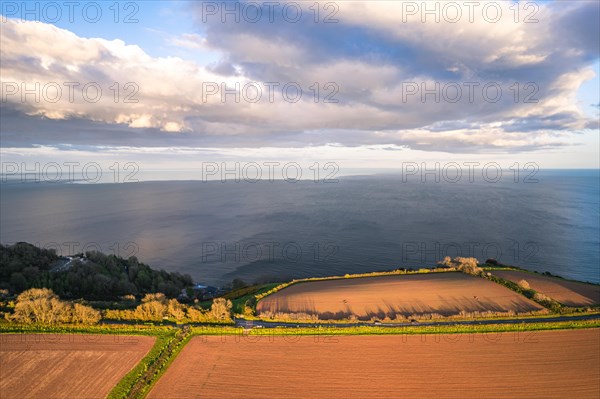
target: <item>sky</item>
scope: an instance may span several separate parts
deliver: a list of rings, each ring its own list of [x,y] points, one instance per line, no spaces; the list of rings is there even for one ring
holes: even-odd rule
[[[538,1],[420,2],[294,1],[255,2],[176,1],[70,2],[3,1],[1,10],[0,61],[1,92],[0,153],[4,164],[94,161],[104,165],[133,162],[145,171],[197,169],[207,162],[297,162],[307,168],[315,162],[335,162],[344,171],[400,167],[405,162],[497,162],[504,168],[534,162],[541,168],[600,168],[599,113],[600,2],[594,1]]]

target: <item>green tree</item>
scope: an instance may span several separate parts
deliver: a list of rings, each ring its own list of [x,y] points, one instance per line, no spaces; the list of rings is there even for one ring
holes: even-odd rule
[[[10,284],[12,287],[16,292],[20,292],[24,290],[28,287],[28,284],[27,280],[23,274],[18,272],[13,272],[10,279]]]
[[[231,284],[232,286],[232,290],[236,290],[247,287],[248,285],[247,283],[242,280],[238,278],[237,278],[233,280]]]

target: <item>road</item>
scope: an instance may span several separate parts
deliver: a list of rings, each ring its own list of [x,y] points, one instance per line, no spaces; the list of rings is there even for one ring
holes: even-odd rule
[[[418,322],[406,323],[309,323],[279,322],[274,322],[255,320],[247,320],[240,318],[235,318],[235,323],[236,327],[251,328],[273,328],[282,327],[286,328],[305,327],[312,328],[325,327],[338,328],[364,326],[391,327],[422,326],[438,326],[461,325],[479,325],[502,324],[514,324],[544,322],[550,322],[573,321],[600,319],[600,314],[592,314],[590,315],[568,316],[544,317],[514,318],[504,319],[486,319],[463,321]]]
[[[553,322],[570,321],[591,320],[600,319],[600,314],[589,314],[587,315],[519,318],[499,319],[485,319],[462,321],[413,322],[411,323],[372,323],[368,322],[356,323],[307,323],[285,322],[274,322],[258,320],[248,320],[241,318],[235,318],[235,326],[247,329],[256,328],[296,328],[300,327],[307,328],[317,328],[322,327],[339,328],[365,326],[369,327],[391,327],[426,326],[476,325],[507,324],[517,324],[543,322]],[[142,323],[138,321],[114,320],[102,320],[99,324],[126,325],[134,325]],[[170,322],[166,322],[162,324],[170,325],[181,328],[188,326],[223,326],[223,325],[211,323],[195,323],[177,324]]]

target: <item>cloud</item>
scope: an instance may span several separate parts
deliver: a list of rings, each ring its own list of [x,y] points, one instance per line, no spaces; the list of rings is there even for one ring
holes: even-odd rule
[[[219,62],[205,65],[175,57],[151,57],[140,47],[117,40],[81,37],[49,24],[11,20],[3,21],[1,43],[2,103],[2,146],[21,146],[62,143],[125,146],[305,147],[336,143],[343,146],[387,145],[432,151],[465,152],[506,151],[557,148],[567,145],[575,132],[598,129],[598,121],[587,117],[577,104],[576,94],[582,85],[595,76],[591,66],[598,58],[598,4],[594,2],[546,2],[534,10],[538,23],[523,23],[527,11],[523,7],[517,23],[510,2],[498,2],[503,17],[494,24],[476,12],[471,23],[464,10],[460,22],[452,23],[444,19],[422,22],[422,15],[407,13],[406,3],[397,2],[336,3],[335,23],[322,23],[329,10],[322,9],[317,23],[309,3],[302,3],[302,19],[292,24],[278,11],[271,22],[266,16],[256,23],[230,18],[223,24],[221,15],[204,16],[202,4],[192,2],[190,14],[203,29],[166,40],[187,50],[215,51],[223,56]],[[22,83],[31,88],[38,82],[41,88],[41,102],[21,98]],[[100,86],[103,95],[95,102],[86,99],[80,88],[92,83],[88,95]],[[72,102],[67,93],[67,82],[78,82]],[[63,90],[58,101],[50,101],[57,85]],[[297,87],[303,94],[296,100]]]

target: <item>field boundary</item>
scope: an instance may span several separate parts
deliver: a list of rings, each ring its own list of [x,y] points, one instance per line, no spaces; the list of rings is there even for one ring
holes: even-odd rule
[[[110,399],[124,399],[143,398],[148,394],[151,388],[165,371],[187,342],[189,335],[189,328],[184,327],[175,331],[174,333],[157,337],[157,341],[146,357],[145,357],[112,389],[107,398]]]
[[[566,278],[562,276],[553,274],[549,272],[543,272],[533,271],[525,269],[515,266],[507,266],[503,267],[499,266],[491,266],[484,264],[481,268],[486,271],[500,270],[504,270],[517,271],[534,275],[549,277],[555,278],[570,282],[586,284],[597,286],[600,286],[600,283],[593,283],[595,282],[577,280]]]
[[[590,313],[600,311],[600,305],[577,307],[568,307],[550,297],[531,289],[525,289],[513,282],[492,274],[493,270],[506,270],[519,271],[541,275],[533,272],[512,266],[487,266],[483,264],[480,268],[482,272],[478,274],[467,273],[455,267],[440,267],[429,269],[421,269],[415,270],[402,268],[389,271],[355,274],[347,274],[343,276],[334,276],[297,279],[280,284],[265,292],[255,295],[250,305],[246,299],[245,306],[251,307],[252,313],[246,311],[243,316],[249,320],[288,322],[341,323],[352,323],[354,320],[313,320],[308,318],[288,319],[266,319],[256,315],[256,307],[259,301],[270,295],[296,284],[319,281],[341,280],[352,278],[361,278],[404,275],[457,272],[479,277],[502,286],[542,306],[544,310],[539,311],[530,317],[543,316],[545,311],[563,315],[569,314]],[[457,315],[449,317],[444,317],[440,320],[460,321],[473,318]],[[597,285],[591,283],[565,279],[561,277],[548,274],[541,274],[579,283]],[[420,315],[419,320],[428,320],[433,319],[433,315]],[[483,316],[478,317],[489,319],[504,317],[499,315]]]
[[[589,313],[600,311],[600,304],[579,307],[567,306],[540,291],[537,291],[531,288],[523,288],[517,283],[493,274],[487,275],[487,272],[486,275],[482,277],[505,287],[524,296],[529,299],[535,302],[556,314],[566,314]],[[514,269],[501,269],[522,272],[522,270],[513,268]],[[536,273],[525,271],[528,273],[536,275]],[[578,282],[584,284],[590,284],[583,282]]]
[[[294,328],[284,327],[247,330],[241,327],[225,326],[195,326],[171,327],[167,326],[87,327],[23,325],[0,323],[0,334],[30,333],[41,334],[113,334],[155,336],[156,342],[145,357],[114,386],[107,397],[111,399],[134,399],[146,397],[193,337],[200,336],[231,336],[241,340],[248,336],[259,337],[292,336],[307,336],[322,337],[364,335],[411,335],[444,334],[521,333],[549,330],[582,329],[600,328],[600,319],[553,322],[545,322],[510,324],[493,324],[479,325],[475,324],[437,325],[420,326],[414,325],[388,327],[374,326],[336,327],[323,326]]]
[[[247,330],[237,327],[191,327],[191,336],[237,335],[241,337],[246,336],[278,336],[301,335],[406,335],[441,334],[484,333],[518,332],[531,331],[600,328],[600,318],[590,320],[583,320],[510,324],[487,324],[483,325],[473,324],[441,325],[416,326],[414,325],[389,327],[371,326],[338,327],[328,326],[304,327],[279,327],[264,329],[255,329]]]

